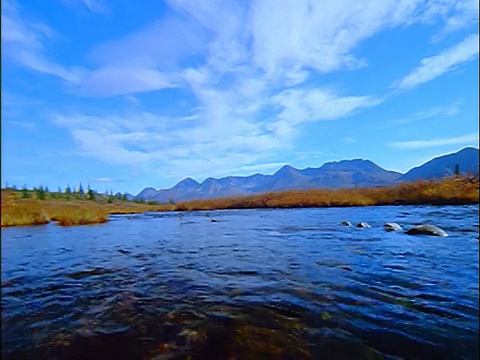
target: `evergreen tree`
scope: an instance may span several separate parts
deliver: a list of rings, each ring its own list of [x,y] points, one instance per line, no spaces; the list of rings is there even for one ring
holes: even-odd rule
[[[37,190],[36,188],[36,193],[37,199],[41,200],[45,200],[45,190],[41,184]]]
[[[93,190],[89,188],[88,187],[87,193],[88,199],[91,200],[95,200],[95,194]]]
[[[65,197],[68,201],[69,199],[70,201],[71,189],[68,184],[67,187],[65,189]]]
[[[107,201],[109,204],[113,203],[114,197],[113,192],[110,188],[110,192],[107,196]]]
[[[28,190],[26,185],[25,184],[21,191],[21,197],[24,198],[30,198],[31,196],[30,192]]]

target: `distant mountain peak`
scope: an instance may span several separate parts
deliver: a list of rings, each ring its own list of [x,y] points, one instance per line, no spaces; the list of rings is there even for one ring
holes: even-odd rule
[[[357,158],[358,159],[349,159],[337,161],[327,162],[319,168],[322,170],[337,170],[360,171],[383,170],[383,169],[370,160],[361,159]]]
[[[178,186],[191,186],[200,185],[200,183],[199,183],[195,180],[190,177],[187,177],[175,185]]]
[[[411,169],[405,174],[400,177],[398,181],[413,181],[440,178],[453,175],[455,172],[457,167],[460,174],[478,175],[479,169],[479,148],[467,147],[456,152],[438,156],[418,166]]]
[[[459,153],[466,152],[471,152],[469,151],[477,152],[478,154],[479,150],[480,149],[470,146],[472,147],[466,147],[458,151],[457,154]]]
[[[147,187],[142,190],[144,191],[153,191],[151,190],[156,191],[157,191],[155,188],[151,187]]]
[[[478,148],[468,147],[457,152],[437,157],[411,170],[406,174],[386,170],[376,164],[372,160],[358,158],[327,162],[316,168],[310,167],[300,170],[290,165],[284,165],[272,175],[255,174],[248,176],[228,176],[218,179],[211,177],[204,180],[201,184],[190,177],[184,179],[171,188],[156,190],[152,187],[144,188],[136,198],[141,198],[145,200],[154,200],[162,203],[170,200],[181,201],[212,198],[226,196],[237,196],[296,189],[312,189],[316,188],[331,189],[363,187],[385,186],[404,181],[413,181],[421,179],[439,178],[452,175],[457,167],[462,174],[478,174]]]
[[[287,173],[294,171],[297,171],[297,169],[296,169],[290,165],[284,165],[274,174],[278,174]]]

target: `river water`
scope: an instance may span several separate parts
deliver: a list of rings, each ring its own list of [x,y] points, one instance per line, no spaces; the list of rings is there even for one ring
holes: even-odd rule
[[[477,359],[479,342],[479,206],[386,206],[382,207],[235,210],[112,216],[107,224],[63,228],[55,224],[31,227],[1,228],[2,329],[2,358],[17,359],[369,359]],[[406,229],[421,223],[435,224],[448,232],[448,237],[411,236],[400,232],[385,232],[381,225],[392,220]],[[339,225],[343,219],[354,224],[366,220],[372,227],[364,229]]]

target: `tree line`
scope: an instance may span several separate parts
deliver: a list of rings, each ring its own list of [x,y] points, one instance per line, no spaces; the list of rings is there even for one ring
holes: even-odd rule
[[[15,186],[9,186],[7,182],[2,190],[8,190],[18,192],[20,193],[20,197],[26,199],[34,198],[38,200],[58,199],[71,200],[82,200],[105,201],[110,204],[116,201],[132,202],[141,204],[158,205],[158,202],[154,201],[146,201],[142,199],[136,199],[130,200],[126,192],[123,193],[119,192],[115,193],[111,190],[107,190],[103,193],[99,193],[88,185],[86,190],[80,182],[78,188],[67,185],[62,191],[61,187],[58,187],[57,191],[52,191],[46,186],[41,185],[37,187],[35,186],[30,189],[25,184],[20,190]]]

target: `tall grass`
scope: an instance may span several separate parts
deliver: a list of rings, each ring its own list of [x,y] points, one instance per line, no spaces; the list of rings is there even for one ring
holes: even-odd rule
[[[10,226],[33,225],[47,224],[50,220],[48,214],[38,201],[34,200],[21,199],[21,201],[17,201],[10,199],[5,202],[2,197],[1,210],[1,227]]]
[[[45,224],[55,220],[61,226],[80,225],[102,223],[108,221],[108,212],[101,206],[95,203],[87,201],[67,202],[69,201],[42,201],[31,199],[23,199],[7,195],[5,199],[2,193],[1,214],[1,227],[10,226],[33,225]]]
[[[64,226],[94,224],[107,222],[109,218],[109,214],[122,214],[141,213],[149,211],[164,211],[173,210],[173,205],[153,205],[133,203],[122,201],[114,201],[113,203],[101,202],[97,202],[86,200],[72,200],[58,199],[40,200],[32,198],[22,198],[19,192],[2,190],[1,211],[1,226],[13,226],[45,224],[54,221],[59,225]]]
[[[57,221],[58,225],[64,226],[81,225],[104,223],[108,221],[108,212],[101,205],[88,201],[76,201],[72,202],[56,201],[49,201],[44,204],[44,208],[49,215],[52,221]]]
[[[328,190],[324,189],[275,192],[258,195],[199,200],[178,203],[174,209],[179,211],[190,210],[236,209],[247,208],[282,208],[305,207],[323,207],[336,206],[340,207],[378,205],[409,204],[413,205],[426,204],[470,204],[479,202],[479,185],[478,178],[466,177],[453,177],[437,181],[420,181],[409,183],[403,183],[395,186],[371,188]]]

